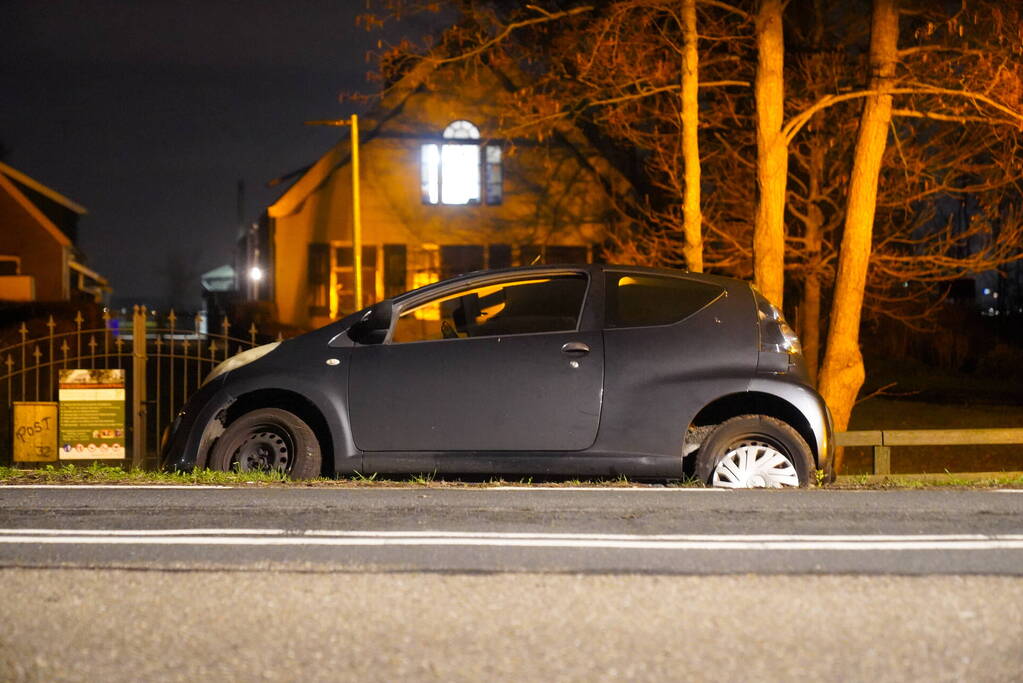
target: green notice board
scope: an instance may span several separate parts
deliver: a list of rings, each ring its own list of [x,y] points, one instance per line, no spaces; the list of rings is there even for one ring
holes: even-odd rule
[[[61,460],[125,459],[126,455],[125,438],[125,388],[124,369],[103,370],[74,369],[60,371],[59,382],[59,447]]]

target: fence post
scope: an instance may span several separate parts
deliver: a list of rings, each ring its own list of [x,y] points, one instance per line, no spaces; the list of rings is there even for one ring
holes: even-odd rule
[[[879,445],[873,448],[874,463],[873,472],[876,475],[889,475],[891,472],[891,446]]]
[[[132,328],[132,416],[132,469],[141,469],[146,455],[146,437],[147,425],[146,402],[146,381],[147,349],[146,326],[147,319],[145,306],[135,305],[134,310]]]

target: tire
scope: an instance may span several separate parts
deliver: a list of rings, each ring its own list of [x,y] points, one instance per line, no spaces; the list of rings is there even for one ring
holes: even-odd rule
[[[209,469],[224,471],[265,471],[276,470],[281,471],[293,479],[306,479],[320,476],[322,463],[321,448],[313,430],[299,417],[288,411],[276,408],[262,408],[244,414],[229,425],[213,447],[208,462]]]
[[[805,487],[810,485],[814,468],[811,450],[800,434],[786,423],[772,417],[760,415],[743,415],[728,420],[717,426],[701,445],[697,456],[696,469],[698,478],[709,486],[731,488],[748,488]]]

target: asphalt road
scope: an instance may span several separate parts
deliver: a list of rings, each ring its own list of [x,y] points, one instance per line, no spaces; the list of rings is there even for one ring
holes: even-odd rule
[[[1023,668],[1023,491],[724,492],[695,490],[205,489],[0,488],[0,681],[190,681],[194,680],[347,681],[594,681],[627,680],[1016,681]]]
[[[578,490],[550,489],[172,489],[20,488],[0,487],[0,567],[233,567],[250,565],[384,571],[509,571],[707,574],[750,573],[1023,574],[1023,491],[727,491],[667,488]]]

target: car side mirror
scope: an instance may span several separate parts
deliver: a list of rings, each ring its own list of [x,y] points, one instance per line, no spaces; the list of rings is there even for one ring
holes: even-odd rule
[[[367,310],[363,317],[349,328],[348,335],[355,343],[364,345],[379,344],[384,342],[391,326],[393,310],[393,303],[389,298],[375,304]]]

